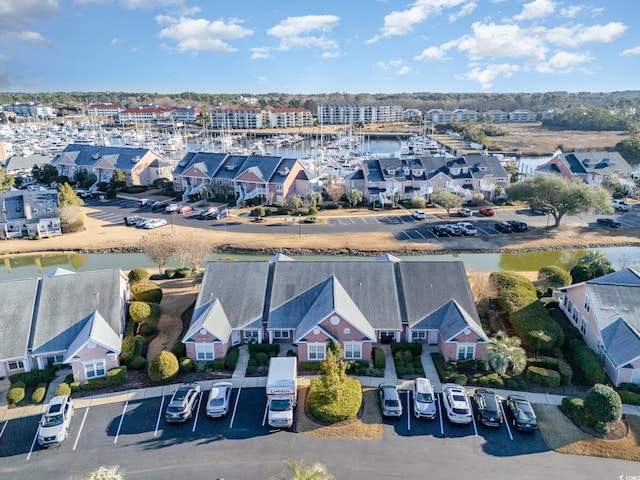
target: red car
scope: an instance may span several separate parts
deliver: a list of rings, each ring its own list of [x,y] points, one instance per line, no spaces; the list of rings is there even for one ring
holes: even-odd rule
[[[496,211],[490,208],[480,208],[479,211],[480,214],[484,216],[494,216]]]
[[[182,214],[190,212],[194,209],[189,205],[179,205],[176,212]]]

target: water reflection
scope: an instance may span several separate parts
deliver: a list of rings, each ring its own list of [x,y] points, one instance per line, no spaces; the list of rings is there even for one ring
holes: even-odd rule
[[[59,267],[70,267],[74,270],[79,270],[85,265],[88,255],[77,253],[69,253],[67,254],[51,254],[31,255],[9,256],[2,257],[6,273],[10,274],[14,269],[23,270],[34,270],[40,275],[44,271]]]

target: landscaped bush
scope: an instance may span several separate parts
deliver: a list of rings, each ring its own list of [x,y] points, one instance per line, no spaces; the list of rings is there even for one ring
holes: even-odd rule
[[[624,390],[640,394],[640,384],[622,382],[619,386],[619,390]]]
[[[311,383],[307,401],[310,413],[317,419],[326,422],[338,422],[355,417],[359,410],[362,403],[362,387],[358,380],[351,378],[347,378],[343,386],[342,394],[334,401],[328,400],[332,397],[325,391],[325,385],[321,378],[313,378]]]
[[[80,391],[80,382],[70,382],[69,385],[71,392],[71,393],[75,393],[79,391]]]
[[[181,372],[186,373],[190,372],[193,368],[194,367],[193,363],[191,359],[187,357],[184,357],[179,360],[179,367]]]
[[[121,351],[120,358],[121,363],[128,365],[134,358],[138,357],[142,354],[142,350],[144,342],[144,339],[140,336],[135,336],[131,337],[124,337],[122,341]]]
[[[111,200],[116,198],[117,194],[116,190],[112,188],[108,188],[105,194],[105,198]]]
[[[561,404],[561,409],[567,416],[575,418],[578,421],[583,424],[587,424],[588,422],[584,410],[584,399],[579,397],[563,397]]]
[[[166,382],[170,380],[178,373],[179,367],[178,361],[175,355],[171,352],[166,350],[160,352],[151,362],[149,365],[148,372],[150,379],[155,382]]]
[[[320,371],[320,366],[321,362],[317,361],[308,361],[304,362],[298,362],[298,371],[300,372],[315,373],[319,373]]]
[[[538,272],[538,280],[543,281],[547,285],[551,287],[558,288],[564,286],[570,285],[572,280],[570,273],[560,267],[554,266],[543,266]]]
[[[423,349],[421,343],[398,342],[399,343],[392,343],[390,346],[392,354],[395,356],[397,352],[402,350],[406,350],[410,351],[413,357],[421,355]]]
[[[69,384],[65,383],[60,383],[62,384],[59,384],[55,391],[54,395],[57,396],[61,395],[65,395],[67,396],[71,394],[71,388]]]
[[[35,387],[41,383],[50,383],[55,377],[55,371],[52,367],[40,370],[34,370],[27,372],[23,372],[11,375],[9,378],[10,384],[20,383],[24,383],[26,387]]]
[[[526,378],[532,382],[551,388],[555,388],[559,386],[561,381],[560,375],[557,371],[541,367],[529,366],[526,370]]]
[[[504,381],[505,388],[509,389],[510,390],[516,390],[520,389],[519,383],[515,379],[509,378],[505,378]]]
[[[187,267],[184,267],[176,269],[175,274],[175,278],[184,278],[188,277],[192,274],[193,270],[191,268]]]
[[[148,281],[150,276],[149,272],[145,268],[139,267],[131,270],[128,275],[128,280],[131,285],[138,283],[143,283]]]
[[[165,275],[163,275],[165,279],[171,279],[175,277],[176,273],[176,269],[171,268],[169,269],[165,269],[164,274]]]
[[[258,365],[265,365],[269,357],[267,353],[263,352],[259,352],[255,354],[255,359]]]
[[[505,384],[505,380],[501,376],[496,373],[489,374],[471,378],[471,384],[476,385],[488,386],[498,388],[504,388]]]
[[[250,358],[248,361],[248,365],[251,366],[257,366],[257,362],[255,358]]]
[[[125,383],[127,379],[127,367],[123,365],[122,366],[116,367],[109,369],[106,373],[106,385],[111,386],[120,385]]]
[[[239,348],[236,346],[229,348],[225,356],[224,361],[224,370],[234,371],[237,365],[239,357]]]
[[[141,356],[136,356],[130,361],[128,365],[130,369],[135,370],[139,370],[144,369],[147,364],[147,359]]]
[[[366,375],[368,370],[370,366],[370,362],[366,360],[354,360],[351,364],[347,370],[347,373],[360,376]]]
[[[131,294],[133,299],[137,301],[157,303],[160,303],[162,299],[162,291],[157,284],[150,282],[141,283],[135,284],[131,286]]]
[[[31,399],[32,403],[37,404],[41,403],[44,400],[45,394],[46,396],[47,384],[42,383],[44,384],[39,384],[34,391],[31,397]]]
[[[158,332],[158,328],[154,325],[146,322],[140,325],[139,332],[142,336],[149,337],[154,335]]]
[[[251,376],[255,374],[256,368],[257,367],[253,365],[249,365],[246,370],[246,374],[247,376]]]
[[[588,384],[593,384],[604,383],[606,379],[606,374],[602,365],[596,353],[592,350],[582,340],[572,340],[569,345],[574,361],[582,376]]]
[[[570,366],[565,362],[557,358],[544,356],[538,356],[540,357],[527,359],[527,366],[541,367],[554,370],[560,374],[561,380],[561,385],[570,385],[572,380],[573,372]]]
[[[210,364],[210,368],[214,371],[221,371],[228,370],[226,367],[226,363],[225,359],[215,359],[211,362],[207,362]],[[235,371],[235,366],[234,369]]]
[[[620,420],[622,416],[622,403],[619,395],[612,387],[602,384],[595,384],[586,394],[584,400],[584,410],[586,414],[593,423],[593,426],[600,431],[608,431],[606,425],[611,422],[615,422]]]
[[[275,353],[275,357],[280,351],[280,344],[263,344],[257,343],[255,344],[248,344],[248,350],[251,357],[254,357],[256,353],[260,352],[264,352],[268,354],[271,352]]]
[[[17,404],[19,402],[24,399],[25,395],[25,390],[26,386],[24,382],[14,382],[7,393],[7,401],[9,405]]]
[[[86,391],[90,391],[102,389],[108,386],[107,383],[106,378],[102,377],[100,378],[94,378],[86,381],[82,384],[81,389]]]
[[[531,281],[525,277],[514,272],[500,271],[491,273],[490,280],[496,287],[498,291],[498,303],[505,310],[516,333],[525,343],[532,347],[545,350],[562,345],[564,338],[563,332],[559,325],[551,318],[543,303],[539,301],[536,290]],[[541,330],[545,333],[541,339],[536,333]]]
[[[132,321],[142,323],[143,322],[155,324],[159,321],[161,314],[160,304],[140,301],[132,301],[129,306],[129,314]]]
[[[185,357],[186,355],[186,345],[179,340],[172,346],[171,352],[178,358]]]
[[[374,367],[377,369],[384,370],[386,367],[386,359],[384,351],[380,348],[378,347],[373,347]]]
[[[617,390],[622,403],[630,405],[640,405],[640,393],[634,392],[627,390]]]

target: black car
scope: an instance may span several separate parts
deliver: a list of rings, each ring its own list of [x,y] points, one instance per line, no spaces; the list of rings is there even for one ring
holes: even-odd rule
[[[545,205],[531,205],[530,208],[533,213],[536,213],[541,215],[545,215],[550,213],[554,210],[550,207]]]
[[[447,228],[443,225],[436,225],[431,228],[432,233],[439,237],[445,236],[449,236],[449,233]]]
[[[511,226],[513,231],[518,232],[523,232],[528,230],[528,225],[524,222],[519,221],[515,220],[510,220],[505,223],[507,223]]]
[[[534,431],[538,429],[538,427],[536,415],[530,402],[523,396],[512,394],[507,397],[506,405],[509,412],[510,412],[512,425],[516,428],[522,431]]]
[[[494,392],[484,389],[477,389],[472,397],[475,408],[477,421],[483,425],[497,427],[503,422],[503,417],[500,405],[500,401]]]
[[[609,218],[597,218],[597,223],[607,226],[611,228],[619,228],[621,225],[621,223],[613,219]]]
[[[494,226],[495,229],[500,232],[505,233],[509,233],[513,232],[513,228],[509,223],[505,222],[497,222]]]

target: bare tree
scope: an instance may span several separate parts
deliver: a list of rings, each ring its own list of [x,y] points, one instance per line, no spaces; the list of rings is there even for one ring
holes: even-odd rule
[[[189,258],[194,268],[197,272],[200,268],[202,263],[211,252],[211,248],[207,241],[201,238],[194,236],[190,236],[187,242],[189,253]]]
[[[140,250],[152,260],[158,267],[159,273],[161,274],[163,268],[169,261],[175,252],[175,244],[174,235],[167,233],[158,233],[154,232],[146,235],[141,238],[140,245]]]

